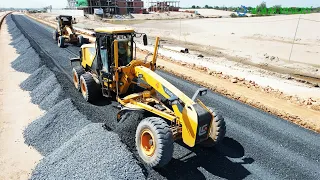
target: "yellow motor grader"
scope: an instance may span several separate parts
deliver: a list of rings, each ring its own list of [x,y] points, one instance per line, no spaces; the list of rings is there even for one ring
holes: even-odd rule
[[[213,109],[204,105],[197,97],[207,94],[207,89],[201,88],[196,91],[192,98],[190,98],[170,83],[155,72],[157,55],[159,44],[159,37],[156,38],[154,52],[151,61],[146,57],[143,61],[135,58],[136,48],[134,38],[143,38],[144,45],[148,44],[146,34],[136,32],[132,29],[124,28],[96,28],[95,33],[96,40],[94,44],[86,44],[81,46],[80,57],[71,59],[71,64],[73,67],[73,78],[74,86],[81,92],[84,99],[89,102],[93,102],[100,95],[111,98],[115,98],[120,104],[120,109],[117,115],[118,121],[122,118],[124,114],[130,111],[146,111],[153,116],[141,120],[136,130],[135,142],[137,151],[142,160],[152,167],[163,167],[171,160],[173,152],[173,142],[180,138],[187,146],[192,147],[196,145],[213,146],[218,143],[224,138],[226,130],[225,122],[222,116],[217,114]],[[135,92],[136,87],[141,90]]]
[[[69,43],[74,44],[79,46],[83,45],[86,40],[83,36],[76,33],[73,27],[73,21],[72,16],[64,15],[60,15],[56,17],[57,23],[57,27],[53,33],[53,39],[57,42],[59,47],[61,48],[65,46],[65,43]]]

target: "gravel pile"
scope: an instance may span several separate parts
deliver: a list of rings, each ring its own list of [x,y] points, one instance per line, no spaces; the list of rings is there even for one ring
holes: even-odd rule
[[[17,27],[12,20],[12,19],[11,15],[6,18],[9,29],[9,31],[11,35],[12,41],[10,45],[14,46],[14,47],[19,54],[20,54],[11,64],[14,69],[21,72],[25,72],[30,74],[37,70],[40,67],[41,63],[39,56],[31,46],[29,42]]]
[[[144,114],[141,112],[130,112],[123,116],[123,120],[120,121],[117,126],[114,130],[114,132],[118,133],[121,140],[124,143],[128,146],[130,150],[135,151],[136,151],[135,144],[135,137],[136,129],[140,121],[144,118]]]
[[[54,89],[51,93],[42,100],[40,104],[39,103],[40,108],[47,110],[48,110],[54,106],[54,105],[58,103],[64,99],[65,99],[65,97],[63,93],[63,91],[60,85]]]
[[[134,156],[121,141],[131,145],[130,150],[134,145],[134,134],[136,125],[124,127],[129,121],[119,124],[116,122],[116,116],[117,108],[113,107],[115,103],[106,103],[105,99],[93,105],[84,101],[80,93],[76,91],[72,84],[65,76],[50,66],[50,62],[45,59],[41,59],[37,53],[29,42],[17,27],[9,15],[7,21],[13,40],[12,45],[17,48],[20,55],[11,65],[16,70],[32,74],[19,86],[24,90],[30,91],[31,101],[47,111],[45,115],[35,120],[24,130],[23,134],[27,145],[32,146],[40,152],[44,157],[34,170],[31,179],[145,179],[147,175],[145,175],[146,171]],[[116,129],[120,136],[115,133],[102,128],[102,123],[106,123],[110,129]],[[130,119],[134,120],[139,118],[141,115],[132,115]]]
[[[18,34],[15,36],[13,36],[12,42],[9,44],[15,47],[17,52],[20,54],[23,54],[27,49],[31,47],[30,43],[29,42],[25,37],[23,34],[18,35]],[[22,33],[19,31],[14,31],[17,33]]]
[[[44,80],[52,75],[55,75],[44,65],[43,65],[29,76],[26,80],[21,83],[20,86],[23,90],[31,91],[37,87],[37,86],[43,82],[43,80]]]
[[[26,51],[15,59],[11,64],[14,69],[18,71],[28,73],[30,74],[37,70],[42,64],[41,65],[40,59],[38,55],[33,48],[29,47]]]
[[[90,117],[90,120],[95,123],[106,123],[109,128],[113,130],[116,128],[118,123],[117,122],[116,115],[119,110],[113,106],[113,104],[102,106],[90,104],[86,102],[80,101],[76,101],[74,102],[79,111],[80,111],[88,117]]]
[[[56,105],[48,111],[45,115],[34,121],[25,129],[24,133],[25,143],[34,147],[42,154],[46,156],[52,152],[57,148],[67,141],[75,134],[88,124],[90,123],[83,114],[78,111],[72,103],[70,99],[65,99]]]
[[[132,158],[131,154],[122,143],[119,143],[120,140],[117,134],[108,131],[102,128],[102,124],[98,123],[95,123],[88,125],[75,135],[68,141],[38,164],[32,174],[31,179],[146,179],[136,160]]]
[[[43,79],[42,83],[37,86],[31,93],[31,98],[33,103],[38,104],[39,104],[41,108],[45,109],[49,109],[50,108],[59,102],[64,99],[62,95],[62,89],[56,78],[54,74],[51,75],[44,80]]]

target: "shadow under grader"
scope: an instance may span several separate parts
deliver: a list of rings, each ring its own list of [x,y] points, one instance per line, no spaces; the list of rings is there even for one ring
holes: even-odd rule
[[[222,142],[222,143],[212,148],[203,148],[198,146],[194,148],[187,147],[182,141],[177,144],[191,151],[182,157],[177,159],[173,158],[169,164],[164,168],[155,170],[160,174],[168,179],[176,180],[179,179],[207,179],[205,170],[209,174],[207,175],[211,174],[222,178],[239,180],[244,178],[251,174],[242,164],[250,164],[254,162],[254,159],[250,158],[244,157],[245,152],[243,146],[238,142],[232,138],[226,137]],[[237,158],[239,162],[233,162],[228,158]]]

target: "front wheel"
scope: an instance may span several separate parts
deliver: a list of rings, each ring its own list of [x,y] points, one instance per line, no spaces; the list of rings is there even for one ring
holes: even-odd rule
[[[80,87],[83,98],[88,102],[93,102],[96,98],[98,95],[98,89],[97,84],[94,80],[91,74],[89,73],[85,73],[80,76]]]
[[[76,38],[78,38],[78,46],[82,46],[84,43],[84,37],[81,35],[80,35]]]
[[[212,147],[221,142],[225,136],[226,132],[226,124],[223,117],[216,111],[213,108],[209,107],[209,109],[214,116],[211,127],[210,128],[209,135],[208,139],[200,143],[203,147]]]
[[[64,46],[64,44],[65,40],[63,36],[59,36],[58,39],[58,47],[63,48]]]
[[[85,73],[85,71],[81,66],[78,66],[74,67],[72,71],[73,73],[73,82],[75,87],[79,92],[81,88],[79,87],[81,87],[80,84],[80,79],[81,75]]]
[[[54,41],[57,41],[59,36],[58,31],[56,29],[53,33],[53,37]]]
[[[141,159],[147,164],[152,167],[162,167],[169,163],[172,157],[173,153],[173,135],[171,130],[168,124],[162,119],[158,117],[148,117],[141,121],[137,127],[135,139],[136,139],[136,148]]]

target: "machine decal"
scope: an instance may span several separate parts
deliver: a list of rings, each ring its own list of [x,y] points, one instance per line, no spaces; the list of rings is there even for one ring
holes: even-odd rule
[[[170,90],[163,86],[162,86],[164,90],[165,94],[166,92],[168,96],[169,94],[169,98],[173,97],[174,95]]]
[[[205,134],[206,134],[206,133],[208,129],[208,124],[206,124],[204,125],[199,128],[199,132],[198,135],[201,136]]]
[[[196,142],[200,142],[206,139],[207,139],[209,133],[208,129],[210,125],[212,118],[212,114],[210,113],[198,104],[194,104],[196,105],[193,105],[195,110],[196,110],[198,118],[198,128],[197,132]]]

